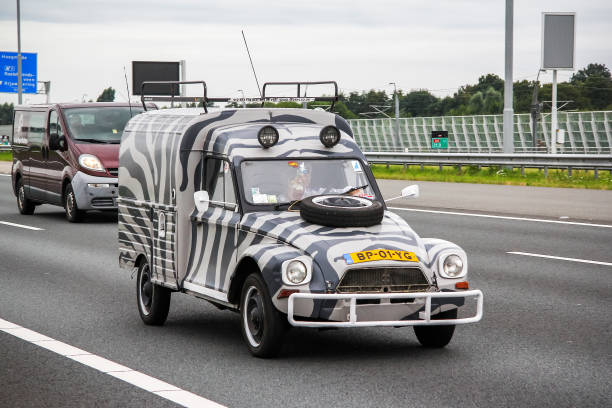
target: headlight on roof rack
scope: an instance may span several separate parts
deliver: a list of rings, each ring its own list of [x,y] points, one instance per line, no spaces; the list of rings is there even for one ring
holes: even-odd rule
[[[321,131],[320,135],[320,139],[323,145],[329,148],[333,147],[339,142],[340,138],[340,132],[336,127],[332,126],[325,126]]]
[[[258,134],[258,140],[262,147],[267,148],[271,147],[277,143],[279,139],[279,135],[277,130],[272,126],[266,126],[261,128]]]

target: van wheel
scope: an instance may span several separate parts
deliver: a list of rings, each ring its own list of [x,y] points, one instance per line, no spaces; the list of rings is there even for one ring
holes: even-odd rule
[[[74,223],[80,222],[84,216],[84,211],[78,209],[74,192],[72,187],[69,183],[66,188],[64,196],[64,204],[66,215],[67,220]]]
[[[17,203],[18,209],[21,214],[28,215],[33,215],[35,208],[35,204],[25,196],[25,188],[23,184],[21,177],[17,182]]]
[[[150,268],[148,263],[144,262],[139,267],[137,279],[137,299],[139,314],[144,323],[148,325],[163,325],[167,318],[169,311],[171,296],[171,291],[167,288],[152,283]]]
[[[442,325],[438,326],[414,326],[414,331],[421,345],[428,348],[443,348],[450,342],[453,336],[455,328],[455,325]],[[440,313],[438,315],[432,316],[432,319],[457,319],[457,309],[455,309]]]
[[[266,358],[275,356],[280,352],[285,331],[286,326],[282,315],[273,305],[265,283],[260,274],[254,273],[247,277],[244,283],[241,296],[240,310],[242,334],[252,355],[257,357]]]

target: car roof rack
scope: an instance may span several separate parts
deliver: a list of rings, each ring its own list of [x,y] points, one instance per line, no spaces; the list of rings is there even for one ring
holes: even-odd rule
[[[164,101],[177,102],[202,102],[204,108],[204,112],[208,113],[207,102],[261,102],[263,108],[266,102],[298,102],[321,101],[331,102],[330,110],[332,110],[335,104],[338,100],[338,84],[334,81],[301,81],[279,82],[267,82],[263,84],[261,98],[209,98],[207,95],[207,86],[205,81],[143,81],[141,85],[141,102],[145,111],[147,111],[146,102]],[[321,85],[323,84],[330,84],[334,86],[334,96],[301,97],[301,88],[305,85]],[[297,86],[297,97],[286,97],[266,96],[266,88],[269,86],[285,86],[288,85],[293,85]],[[184,84],[201,84],[203,88],[203,93],[201,97],[174,96],[178,91],[178,85]],[[170,85],[170,96],[157,96],[145,95],[145,88],[152,85]]]
[[[145,101],[169,101],[173,103],[176,102],[202,102],[204,108],[204,112],[208,114],[207,103],[210,102],[228,102],[231,98],[209,98],[207,95],[207,86],[205,81],[143,81],[141,85],[141,102],[145,111],[147,110]],[[184,84],[201,84],[203,87],[203,95],[199,97],[175,96],[175,91],[177,94],[178,85],[182,85]],[[145,95],[145,90],[146,86],[150,86],[152,85],[170,85],[170,96],[153,96]]]
[[[261,97],[262,101],[262,108],[266,101],[271,101],[278,99],[289,101],[303,100],[316,101],[326,101],[331,102],[330,110],[333,110],[334,105],[338,100],[338,84],[334,81],[291,81],[287,82],[267,82],[263,84]],[[334,86],[334,96],[320,96],[312,98],[301,97],[301,87],[304,85],[321,85],[323,84],[330,84]],[[286,85],[297,85],[297,98],[287,97],[289,98],[282,97],[266,96],[266,86],[283,86]]]

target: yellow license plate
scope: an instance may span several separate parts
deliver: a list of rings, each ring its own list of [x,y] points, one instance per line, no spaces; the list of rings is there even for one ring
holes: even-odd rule
[[[384,260],[388,260],[410,262],[418,262],[418,258],[413,252],[405,251],[382,249],[374,249],[376,250],[363,251],[344,254],[343,256],[347,264],[353,264],[365,262]]]

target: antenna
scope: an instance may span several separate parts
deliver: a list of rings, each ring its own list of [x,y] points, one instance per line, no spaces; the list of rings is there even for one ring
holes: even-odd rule
[[[133,117],[132,111],[130,98],[129,97],[130,93],[129,92],[129,88],[126,71],[125,64],[124,67],[124,74],[126,86],[128,103],[130,112],[130,117]]]
[[[261,98],[262,96],[262,94],[256,74],[251,56],[249,50],[248,45],[246,40],[245,35],[243,30],[241,30],[243,38],[247,52],[253,72],[257,85],[258,90],[260,95]]]

